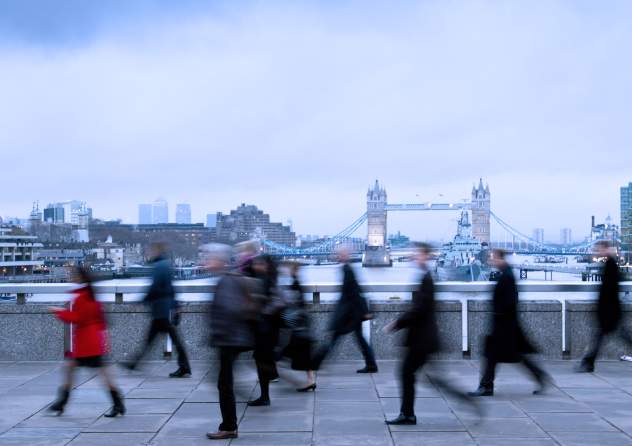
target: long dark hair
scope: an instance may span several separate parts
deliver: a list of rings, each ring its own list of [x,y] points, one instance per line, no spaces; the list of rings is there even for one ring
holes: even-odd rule
[[[88,267],[83,265],[75,267],[74,273],[78,276],[80,282],[83,286],[88,292],[89,297],[93,300],[95,300],[95,295],[93,287],[93,283],[94,281],[91,273]]]

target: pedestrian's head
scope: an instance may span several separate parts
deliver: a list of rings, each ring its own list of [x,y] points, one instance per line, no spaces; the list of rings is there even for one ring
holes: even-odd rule
[[[92,290],[93,278],[91,273],[88,267],[84,266],[74,266],[71,271],[71,279],[74,283],[81,284],[90,290],[89,296],[94,300],[94,294]]]
[[[338,261],[342,263],[346,263],[349,262],[351,256],[351,252],[349,248],[346,244],[341,244],[336,247],[336,256]]]
[[[416,249],[415,258],[417,264],[421,267],[425,267],[430,258],[433,249],[431,245],[424,242],[420,242],[415,244]]]
[[[242,264],[250,260],[259,255],[260,251],[260,244],[255,240],[251,240],[247,241],[241,242],[235,245],[235,251],[237,259],[238,264]]]
[[[507,265],[506,254],[505,250],[498,248],[492,250],[489,261],[496,268],[500,269]]]
[[[204,264],[209,271],[217,273],[225,270],[230,262],[232,251],[231,247],[225,244],[213,243],[203,245],[200,249],[201,257]]]
[[[300,267],[302,266],[301,263],[294,261],[295,262],[290,262],[288,265],[290,277],[296,278],[298,275]]]
[[[264,256],[258,256],[253,259],[252,263],[252,267],[253,271],[258,275],[256,276],[264,276],[268,273],[268,269],[269,265]]]
[[[167,247],[166,243],[162,242],[152,242],[149,247],[149,256],[151,259],[155,259],[166,256],[167,251]]]
[[[599,240],[599,241],[595,243],[594,248],[595,254],[599,256],[600,257],[606,257],[612,255],[612,246],[609,241],[605,240]]]

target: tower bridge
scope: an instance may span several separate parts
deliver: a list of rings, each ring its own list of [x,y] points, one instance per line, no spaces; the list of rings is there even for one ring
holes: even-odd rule
[[[313,257],[328,256],[334,253],[336,246],[347,241],[365,222],[367,227],[367,240],[362,257],[363,266],[391,266],[391,257],[387,242],[387,217],[389,212],[430,211],[470,211],[471,217],[472,235],[485,244],[491,246],[491,225],[492,219],[511,242],[505,242],[504,247],[518,253],[533,254],[575,254],[588,252],[593,242],[573,247],[561,253],[559,247],[551,247],[539,242],[519,231],[494,213],[491,209],[491,196],[489,185],[483,185],[482,178],[477,185],[473,185],[471,192],[471,199],[453,203],[438,203],[434,202],[416,203],[388,203],[386,189],[377,181],[367,190],[367,211],[352,223],[336,235],[317,245],[306,248],[289,247],[267,240],[262,240],[265,251],[272,255],[286,257]]]

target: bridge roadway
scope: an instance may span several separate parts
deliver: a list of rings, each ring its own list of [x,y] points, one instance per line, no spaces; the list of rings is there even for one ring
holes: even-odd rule
[[[66,413],[59,417],[49,416],[45,409],[54,397],[61,378],[61,362],[0,362],[0,446],[198,446],[204,445],[285,446],[320,445],[325,446],[411,446],[416,445],[453,446],[632,446],[632,389],[629,384],[632,364],[618,361],[599,362],[594,374],[576,374],[572,372],[573,361],[550,361],[544,362],[544,367],[552,374],[555,384],[545,395],[532,396],[533,386],[516,366],[506,364],[498,373],[495,397],[480,400],[486,416],[481,421],[466,406],[441,392],[426,373],[420,373],[415,404],[418,421],[417,426],[386,426],[384,420],[397,414],[399,407],[399,390],[396,374],[397,361],[379,361],[380,372],[372,375],[357,375],[354,370],[362,365],[360,361],[326,362],[317,377],[316,393],[297,393],[293,384],[283,381],[271,385],[272,406],[268,407],[247,407],[244,402],[258,394],[256,375],[251,361],[240,361],[236,374],[236,390],[240,437],[233,441],[211,442],[205,438],[206,432],[217,428],[219,421],[218,393],[215,382],[217,363],[213,361],[193,361],[193,377],[177,380],[166,378],[175,367],[175,361],[151,361],[138,372],[127,372],[117,367],[113,374],[125,397],[128,411],[125,416],[112,419],[102,417],[110,404],[98,378],[91,369],[80,370]],[[434,363],[434,373],[439,373],[463,390],[474,389],[478,380],[478,362],[469,360],[445,360]]]

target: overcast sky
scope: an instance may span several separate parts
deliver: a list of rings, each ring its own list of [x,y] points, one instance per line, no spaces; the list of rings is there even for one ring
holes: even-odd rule
[[[560,227],[571,227],[577,240],[587,233],[592,213],[601,221],[609,213],[619,222],[619,187],[632,181],[632,26],[632,2],[552,1],[295,2],[119,1],[48,1],[9,0],[0,2],[0,216],[27,216],[33,201],[86,200],[93,208],[96,217],[138,222],[137,204],[163,197],[169,201],[172,219],[176,202],[191,202],[194,221],[203,221],[207,212],[228,211],[243,202],[259,205],[277,221],[292,219],[298,233],[333,234],[365,212],[366,188],[377,178],[386,185],[390,203],[468,199],[472,186],[481,176],[491,187],[493,212],[524,232],[543,226],[546,238],[558,241]],[[389,216],[389,233],[400,229],[418,239],[451,237],[456,215],[411,213]]]

